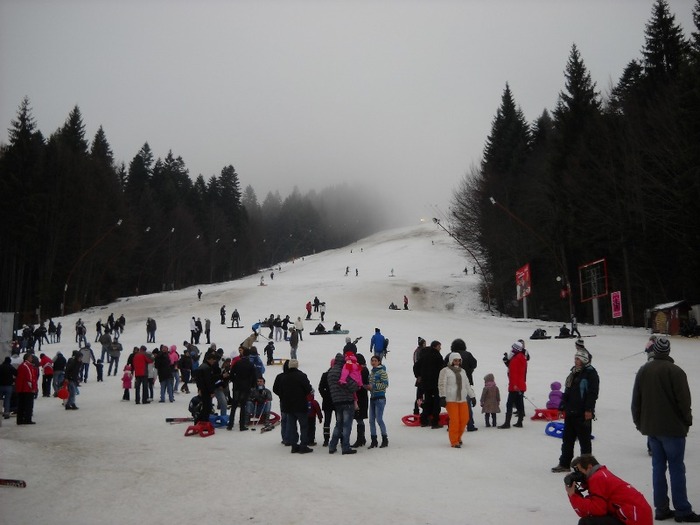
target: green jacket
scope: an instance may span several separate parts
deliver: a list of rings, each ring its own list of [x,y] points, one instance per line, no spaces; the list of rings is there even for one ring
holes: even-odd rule
[[[677,437],[685,437],[692,423],[691,396],[686,374],[681,368],[676,365],[669,355],[655,355],[648,362],[639,369],[634,383],[631,408],[633,421],[636,427],[643,435]]]

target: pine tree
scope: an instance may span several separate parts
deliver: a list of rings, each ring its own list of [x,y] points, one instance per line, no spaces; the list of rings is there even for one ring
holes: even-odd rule
[[[678,76],[685,61],[689,50],[689,46],[683,35],[682,29],[675,23],[675,16],[671,12],[666,0],[656,0],[652,8],[652,16],[645,29],[645,45],[642,51],[644,72],[647,79],[654,84],[666,84]]]

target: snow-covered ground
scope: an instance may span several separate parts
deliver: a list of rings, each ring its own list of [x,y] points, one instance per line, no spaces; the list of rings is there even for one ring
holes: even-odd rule
[[[443,355],[454,338],[462,337],[478,361],[474,390],[480,395],[485,373],[494,372],[504,403],[507,391],[506,370],[500,358],[516,339],[524,338],[530,353],[526,413],[545,404],[552,380],[563,381],[573,363],[574,340],[527,340],[536,327],[556,335],[559,324],[494,316],[482,310],[476,298],[477,276],[463,274],[464,266],[472,267],[445,233],[428,223],[415,227],[380,233],[348,247],[281,264],[272,281],[264,271],[266,287],[259,286],[259,275],[217,285],[201,285],[202,299],[197,301],[197,288],[131,298],[60,319],[65,327],[63,342],[43,347],[50,356],[75,349],[72,326],[82,316],[93,339],[96,319],[125,314],[128,323],[121,340],[126,350],[146,342],[145,322],[148,315],[158,320],[157,343],[178,344],[189,337],[188,319],[193,315],[212,319],[212,339],[230,355],[249,331],[226,329],[219,324],[219,308],[225,303],[228,315],[237,307],[246,326],[272,313],[304,317],[304,304],[315,296],[327,303],[326,326],[340,321],[366,355],[375,326],[390,339],[390,353],[386,363],[390,381],[386,413],[390,446],[385,449],[361,450],[354,456],[331,455],[319,444],[313,454],[298,455],[281,445],[279,431],[266,433],[217,430],[213,437],[183,437],[186,426],[165,424],[164,417],[187,416],[188,395],[178,394],[175,403],[136,405],[122,401],[120,375],[96,384],[94,367],[77,400],[79,411],[64,411],[56,398],[37,398],[33,426],[17,426],[12,418],[0,427],[0,477],[26,479],[27,489],[0,487],[0,524],[123,524],[234,523],[269,524],[541,524],[575,523],[576,517],[565,496],[561,475],[549,471],[557,463],[561,440],[544,435],[545,422],[526,419],[524,429],[485,429],[481,414],[477,413],[478,432],[464,434],[464,448],[451,449],[445,431],[403,426],[401,417],[412,412],[415,392],[411,358],[418,336],[443,342]],[[611,470],[639,488],[651,502],[651,466],[643,438],[632,425],[629,406],[634,375],[645,359],[641,353],[649,334],[642,329],[580,326],[588,345],[601,378],[593,452]],[[316,387],[331,358],[344,346],[344,336],[306,336],[299,349],[300,368]],[[671,354],[688,374],[694,398],[700,400],[700,342],[673,336]],[[700,511],[700,444],[695,426],[688,435],[686,459],[689,497]],[[391,301],[401,305],[404,293],[410,298],[410,311],[387,309]],[[266,378],[270,386],[281,367],[267,367]],[[277,343],[277,357],[289,356],[287,343]],[[305,334],[319,321],[306,321]]]

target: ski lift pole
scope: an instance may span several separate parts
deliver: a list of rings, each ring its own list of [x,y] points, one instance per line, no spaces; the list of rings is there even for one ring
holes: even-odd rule
[[[481,265],[479,260],[469,247],[468,247],[463,243],[450,231],[442,225],[440,219],[434,217],[432,220],[438,226],[457,242],[460,246],[466,250],[472,257],[476,263],[482,275],[487,297],[487,308],[489,312],[491,312],[491,308],[490,291],[487,278],[487,275]]]

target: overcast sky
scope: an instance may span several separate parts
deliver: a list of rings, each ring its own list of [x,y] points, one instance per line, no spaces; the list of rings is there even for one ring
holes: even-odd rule
[[[412,219],[447,211],[453,188],[479,159],[506,82],[530,123],[546,108],[552,110],[564,85],[563,71],[574,42],[599,89],[605,95],[630,60],[639,57],[653,0],[316,1],[72,0],[52,1],[0,0],[0,142],[7,143],[7,130],[24,96],[29,97],[39,129],[47,136],[61,126],[74,106],[80,106],[89,141],[102,124],[117,161],[128,163],[146,141],[158,158],[171,151],[184,159],[192,177],[218,175],[224,166],[234,165],[243,186],[252,185],[261,203],[268,191],[278,189],[284,198],[295,185],[302,191],[358,180],[377,189],[396,215],[407,209]],[[692,29],[692,0],[669,0],[673,12],[688,36]]]

